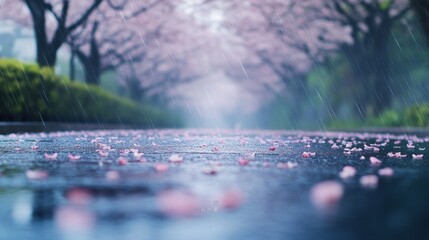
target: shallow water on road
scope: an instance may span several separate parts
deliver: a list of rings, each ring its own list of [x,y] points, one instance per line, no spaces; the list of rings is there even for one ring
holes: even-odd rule
[[[428,237],[429,230],[426,226],[429,219],[429,138],[424,136],[358,133],[323,132],[176,130],[120,130],[112,131],[59,132],[47,134],[0,135],[0,239],[259,239],[340,239],[385,238],[394,239]],[[323,208],[311,198],[311,189],[317,184],[331,179],[340,184],[344,193]],[[363,175],[376,175],[378,180],[376,186],[370,187],[360,184]],[[339,174],[345,165],[354,167],[357,171],[355,176],[340,179]],[[393,168],[394,176],[381,176],[378,170],[387,167]],[[377,157],[382,164],[371,164],[370,157]],[[402,157],[386,156],[390,152],[401,152]],[[420,157],[413,159],[412,154],[424,154]],[[81,157],[76,160],[70,160],[77,155]],[[316,154],[307,156],[304,152]]]

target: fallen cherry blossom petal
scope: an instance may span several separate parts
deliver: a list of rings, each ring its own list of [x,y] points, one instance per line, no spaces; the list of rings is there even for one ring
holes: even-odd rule
[[[350,166],[345,166],[339,174],[339,176],[343,179],[345,179],[350,178],[355,176],[357,171],[356,170],[354,167]]]
[[[77,205],[87,205],[92,201],[92,197],[91,193],[87,190],[82,188],[74,188],[67,192],[67,198],[70,203]]]
[[[241,191],[240,191],[236,189],[229,189],[220,194],[219,201],[221,207],[223,208],[230,209],[235,208],[242,204],[243,200],[244,199],[242,194]]]
[[[330,207],[334,205],[342,198],[344,190],[342,185],[339,183],[335,181],[325,181],[317,184],[312,187],[310,191],[311,201],[312,199],[313,204],[320,208],[325,208]]]
[[[107,171],[105,174],[105,178],[108,180],[115,181],[113,180],[117,180],[121,177],[120,176],[119,172],[114,170],[109,170],[111,171]]]
[[[128,160],[127,159],[123,157],[119,157],[117,161],[117,163],[121,166],[127,165],[128,164]]]
[[[177,154],[174,154],[169,157],[169,161],[173,163],[182,163],[183,161],[183,157],[182,157]]]
[[[45,159],[50,160],[56,160],[58,156],[58,153],[53,153],[51,154],[45,153],[44,156]]]
[[[76,155],[68,154],[68,159],[71,161],[76,161],[80,159],[82,157],[80,155]]]
[[[365,175],[360,178],[360,183],[362,187],[369,188],[376,188],[378,184],[378,177],[375,175]]]
[[[107,151],[103,151],[99,150],[98,153],[101,157],[108,157],[109,156],[109,152]]]
[[[137,152],[133,152],[133,155],[135,159],[141,159],[144,154],[144,153]]]
[[[95,217],[93,214],[82,208],[75,207],[69,206],[64,206],[57,209],[55,215],[55,222],[58,227],[62,230],[73,232],[78,231],[87,230],[93,228],[95,221]]]
[[[338,145],[334,143],[331,147],[333,149],[339,149],[339,146]]]
[[[27,170],[26,172],[26,176],[28,179],[37,180],[46,179],[48,176],[48,172],[44,170]]]
[[[422,159],[424,155],[422,154],[412,154],[412,158],[415,159]]]
[[[157,164],[153,164],[155,165],[153,166],[156,171],[159,172],[163,172],[168,170],[169,166],[167,164],[161,163],[155,163]]]
[[[310,157],[310,153],[308,152],[303,152],[302,155],[303,158],[309,158]]]
[[[130,150],[128,149],[123,149],[119,151],[119,154],[122,156],[127,156],[129,154]]]
[[[176,190],[167,190],[160,193],[156,196],[156,202],[161,212],[169,216],[176,217],[191,217],[200,214],[201,205],[202,205],[198,197],[190,193],[180,191]]]
[[[388,177],[393,176],[394,172],[394,170],[393,169],[389,167],[386,167],[378,170],[378,174],[381,176],[385,176]]]
[[[361,160],[365,160],[366,159],[365,156],[361,156],[360,159]]]
[[[372,157],[371,155],[370,159],[370,163],[373,165],[379,165],[383,162],[382,161],[375,157]]]
[[[276,150],[276,146],[270,146],[269,149],[271,151],[275,151]]]
[[[238,164],[244,166],[244,165],[248,165],[250,162],[250,160],[242,158],[239,158],[238,160]]]
[[[129,151],[133,153],[134,153],[134,154],[139,152],[139,150],[135,148],[130,148]]]

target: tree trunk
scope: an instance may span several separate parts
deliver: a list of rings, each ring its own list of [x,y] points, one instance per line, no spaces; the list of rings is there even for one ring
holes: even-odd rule
[[[35,36],[37,52],[36,51],[37,59],[37,63],[41,66],[54,66],[56,59],[56,50],[51,48],[47,38],[46,31],[46,25],[45,27],[46,22],[44,0],[25,0],[26,3],[30,11],[32,17],[33,23],[33,28]]]
[[[101,71],[101,67],[98,61],[93,61],[92,57],[91,56],[87,56],[81,53],[77,55],[83,67],[85,76],[85,81],[88,85],[89,84],[99,85],[100,81]]]
[[[72,48],[71,50],[71,53],[69,65],[70,69],[69,76],[70,80],[73,81],[75,80],[75,52]]]
[[[410,0],[412,7],[413,7],[416,14],[420,23],[426,38],[426,41],[429,48],[429,2],[426,0]]]
[[[366,42],[359,39],[355,39],[355,46],[346,46],[344,52],[347,59],[350,64],[353,73],[353,77],[349,83],[353,93],[351,97],[353,98],[357,106],[356,111],[363,121],[369,117],[376,117],[383,112],[386,108],[390,107],[393,98],[391,88],[391,79],[389,74],[390,60],[387,47],[392,24],[387,15],[381,20],[382,24],[378,26],[370,26]]]
[[[80,61],[83,66],[85,77],[85,82],[88,84],[100,85],[100,79],[102,71],[101,61],[100,56],[97,51],[99,50],[91,49],[91,54],[88,56],[84,54],[84,53],[80,51],[76,51],[76,53]],[[92,43],[91,46],[93,46]]]

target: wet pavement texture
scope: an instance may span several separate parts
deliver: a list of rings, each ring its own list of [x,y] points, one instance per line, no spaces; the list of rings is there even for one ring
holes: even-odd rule
[[[429,239],[429,133],[407,134],[326,132],[215,130],[111,130],[107,131],[90,131],[0,135],[0,239],[296,239]],[[340,192],[322,188],[322,199],[311,197],[314,186],[327,180],[339,184]],[[352,166],[356,173],[345,176],[340,174],[344,166]],[[372,175],[377,181],[364,181],[361,176]],[[393,175],[389,172],[379,172],[379,169],[393,168]]]

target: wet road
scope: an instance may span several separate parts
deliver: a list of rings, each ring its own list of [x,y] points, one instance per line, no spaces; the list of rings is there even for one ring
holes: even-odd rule
[[[189,130],[153,130],[143,131],[120,130],[116,131],[61,132],[46,134],[0,135],[0,239],[233,239],[429,239],[429,135],[379,134],[328,132],[235,131]],[[329,203],[324,204],[310,196],[315,185],[328,180],[336,181],[341,188],[341,195],[332,197],[328,189]],[[344,166],[352,166],[357,173],[339,176]],[[377,182],[367,183],[361,179],[369,174],[376,177]],[[393,176],[379,171],[379,169],[393,168]],[[375,156],[380,162],[369,159]]]

